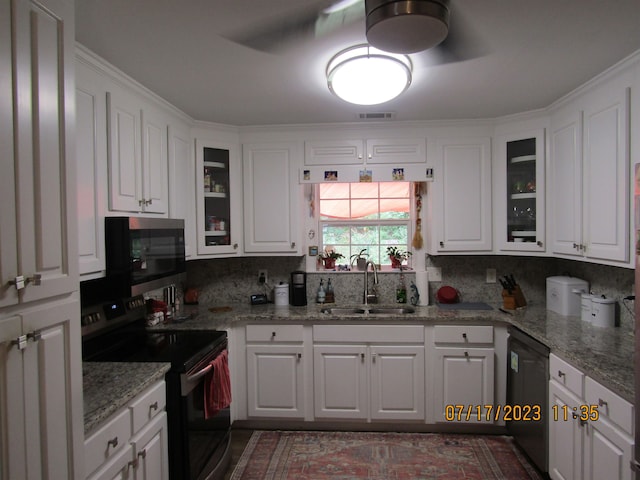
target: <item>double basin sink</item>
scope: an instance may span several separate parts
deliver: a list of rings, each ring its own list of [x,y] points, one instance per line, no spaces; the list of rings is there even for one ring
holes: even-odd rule
[[[352,308],[338,307],[327,307],[320,309],[321,313],[329,315],[363,315],[361,316],[370,315],[402,315],[415,313],[415,309],[411,307],[385,307],[363,306],[361,307]]]

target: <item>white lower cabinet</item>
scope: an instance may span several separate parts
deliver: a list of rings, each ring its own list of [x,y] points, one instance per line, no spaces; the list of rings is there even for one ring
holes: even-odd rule
[[[305,360],[303,344],[303,327],[299,325],[248,325],[246,329],[247,343],[246,351],[247,359],[247,377],[248,417],[305,418]]]
[[[549,475],[554,480],[597,480],[601,479],[622,480],[633,480],[635,476],[629,465],[633,456],[633,406],[572,366],[552,354],[550,358],[550,366],[551,378],[549,390]]]
[[[337,326],[319,325],[314,327],[314,383],[315,417],[319,419],[338,418],[354,420],[425,420],[425,373],[424,326],[376,326],[352,325]]]
[[[167,422],[165,408],[165,382],[160,381],[135,398],[124,408],[114,415],[100,428],[85,439],[85,458],[86,472],[89,480],[168,480],[168,453]]]
[[[433,393],[434,419],[435,423],[494,423],[493,417],[486,414],[490,412],[488,406],[494,404],[495,381],[495,350],[493,346],[493,326],[434,326],[434,340],[435,346],[432,352],[432,360],[434,367],[433,384],[431,389]]]

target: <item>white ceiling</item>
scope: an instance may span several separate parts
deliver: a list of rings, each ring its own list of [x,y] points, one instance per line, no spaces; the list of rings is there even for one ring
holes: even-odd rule
[[[483,56],[455,63],[432,65],[429,51],[411,55],[414,65],[414,80],[408,91],[397,99],[382,105],[361,107],[346,103],[331,94],[327,88],[324,73],[328,60],[341,49],[365,41],[364,18],[320,38],[298,42],[283,51],[268,53],[242,46],[225,38],[273,20],[292,17],[302,7],[319,5],[317,0],[76,0],[76,35],[78,41],[195,119],[239,126],[252,125],[352,122],[360,112],[396,112],[396,120],[416,120],[489,118],[543,108],[640,48],[640,0],[451,0],[455,7],[451,21],[452,31],[460,21],[485,52]]]

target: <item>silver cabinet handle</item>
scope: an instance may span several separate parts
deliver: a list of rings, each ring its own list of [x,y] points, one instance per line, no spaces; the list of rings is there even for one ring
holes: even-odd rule
[[[466,333],[462,333],[463,340],[464,338],[466,341],[467,337],[467,333],[465,332]]]
[[[138,201],[139,205],[139,206],[143,206],[145,204],[145,200],[143,199],[141,199]]]
[[[291,248],[294,249],[296,248],[296,242],[291,242]]]
[[[439,242],[440,247],[444,247],[444,242],[442,241]]]
[[[360,355],[362,361],[364,361],[365,357],[365,355],[366,354],[362,353]]]
[[[39,331],[34,331],[30,333],[29,333],[26,335],[27,339],[30,339],[34,341],[35,342],[41,340],[42,336],[42,333]]]
[[[542,247],[543,246],[543,242],[542,241],[538,241],[536,242],[539,247]]]
[[[26,349],[27,345],[27,341],[28,339],[27,335],[22,335],[11,341],[11,345],[13,345],[17,346],[18,350],[22,350]]]
[[[147,199],[149,200],[145,200],[145,205],[147,205],[147,206],[152,204],[152,199]]]
[[[468,351],[466,351],[464,352],[465,358],[469,358],[469,354]]]
[[[598,405],[602,407],[606,407],[608,406],[608,402],[600,398],[598,400]]]
[[[238,248],[238,244],[236,243],[234,243],[233,246],[234,249],[237,249]]]
[[[138,458],[146,459],[146,449],[141,450],[143,451],[138,452]]]
[[[562,378],[563,377],[567,375],[563,372],[564,371],[559,370],[558,373],[558,377]]]
[[[273,340],[276,336],[276,332],[274,332],[276,331],[272,332],[271,337]]]
[[[299,361],[302,357],[302,354],[300,353],[297,354],[297,358]]]
[[[118,438],[117,436],[112,439],[108,440],[107,444],[107,448],[108,447],[116,448],[118,445]]]
[[[157,401],[149,405],[149,409],[152,410],[158,410],[158,403]]]
[[[24,276],[20,275],[21,276],[16,276],[15,278],[8,281],[8,285],[15,286],[16,290],[20,290],[24,289],[26,285]]]

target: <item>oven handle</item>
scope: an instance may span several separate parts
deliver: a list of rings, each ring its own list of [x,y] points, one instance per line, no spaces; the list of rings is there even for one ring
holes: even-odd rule
[[[207,365],[207,366],[195,373],[190,375],[187,375],[186,378],[187,381],[190,382],[194,381],[202,377],[208,373],[213,367],[212,363]]]

